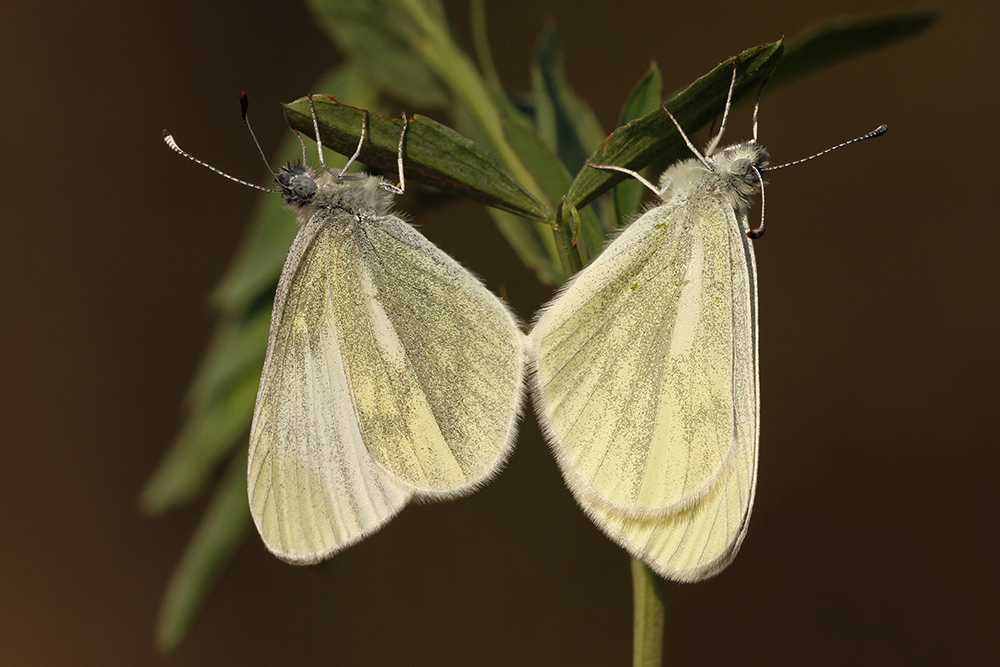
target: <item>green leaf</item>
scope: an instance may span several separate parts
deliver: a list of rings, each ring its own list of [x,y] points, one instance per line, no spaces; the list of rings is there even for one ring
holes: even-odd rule
[[[509,143],[530,167],[537,182],[547,196],[554,201],[560,201],[572,182],[572,176],[560,160],[541,140],[531,129],[514,120],[503,118],[504,133]],[[557,241],[559,247],[558,254],[564,269],[568,258],[567,253],[577,254],[578,258],[569,263],[574,266],[578,262],[586,263],[604,244],[604,231],[599,221],[591,210],[582,211],[581,229],[578,234],[583,241],[582,246],[577,246],[571,237],[569,243],[575,248],[570,249]],[[577,236],[570,232],[570,237]]]
[[[500,113],[489,89],[471,60],[457,44],[439,13],[430,10],[423,0],[393,0],[394,5],[406,12],[412,30],[408,34],[412,51],[442,82],[448,91],[453,107],[458,108],[476,125],[484,145],[508,171],[519,182],[536,198],[541,200],[542,195],[519,157],[505,142],[499,119]]]
[[[557,284],[561,279],[561,272],[558,265],[555,245],[547,224],[522,218],[490,206],[486,210],[499,230],[525,265],[535,273],[540,282],[544,284]],[[463,106],[456,106],[453,111],[453,119],[460,132],[472,138],[478,142],[483,140],[481,129],[469,116]],[[500,108],[505,117],[509,111],[522,125],[528,124],[522,114],[504,101],[501,94]]]
[[[383,0],[387,12],[394,17],[403,16],[394,34],[406,43],[409,52],[437,77],[447,92],[453,115],[463,117],[475,126],[476,132],[469,134],[478,138],[480,144],[486,147],[514,179],[539,202],[545,200],[540,189],[515,151],[506,143],[501,126],[498,106],[511,106],[484,82],[474,64],[455,41],[438,5],[420,0]],[[517,247],[526,251],[521,256],[536,262],[544,248],[536,243],[536,220],[551,217],[546,215],[540,218],[535,210],[526,220],[514,217],[494,215],[494,219],[501,220],[501,231],[509,238],[517,238]],[[537,265],[540,277],[548,273],[543,265]]]
[[[284,208],[282,196],[261,194],[259,203],[238,254],[212,296],[213,304],[225,314],[235,317],[243,317],[262,298],[270,300],[292,241],[298,230],[294,215]],[[323,77],[315,88],[322,91],[370,108],[378,105],[378,94],[364,71],[349,64],[340,67]],[[280,163],[301,159],[301,145],[293,134],[289,134],[278,153]],[[341,167],[347,159],[335,156],[327,163],[335,167]],[[312,136],[311,127],[308,136]]]
[[[263,296],[273,292],[289,248],[298,230],[294,216],[286,209],[279,195],[258,195],[258,200],[242,242],[227,271],[211,296],[212,305],[222,313],[232,318],[242,318],[253,305]],[[277,153],[283,157],[282,163],[301,155],[301,147],[293,136],[288,136]]]
[[[572,178],[571,174],[559,159],[527,125],[504,116],[501,121],[505,138],[509,144],[524,160],[531,170],[539,186],[549,201],[558,201],[564,193]]]
[[[635,86],[622,110],[618,125],[624,125],[658,109],[662,100],[662,78],[656,63],[652,62],[648,71]],[[647,188],[636,179],[625,179],[616,186],[613,191],[616,219],[618,227],[623,227],[639,213],[642,202],[647,194]]]
[[[556,154],[571,173],[576,173],[583,167],[585,159],[604,139],[605,133],[590,106],[573,91],[564,73],[563,61],[555,29],[550,27],[543,31],[536,50],[536,55],[532,68],[532,80],[536,111],[535,117],[536,133],[545,145]]]
[[[414,57],[412,42],[420,35],[406,8],[393,0],[311,0],[309,4],[318,23],[332,38],[342,52],[356,65],[365,69],[374,87],[415,106],[443,106],[449,101],[444,87],[437,76],[418,58]],[[432,0],[418,0],[424,14],[443,26],[447,26],[444,13],[439,3]]]
[[[549,26],[543,31],[538,43],[532,69],[533,96],[535,107],[535,129],[539,138],[562,162],[571,173],[576,173],[582,168],[587,157],[603,140],[605,133],[589,105],[574,92],[565,75],[560,47],[554,27]],[[603,247],[606,234],[615,226],[608,216],[610,212],[605,206],[594,205],[581,214],[572,206],[573,217],[581,215],[582,228],[573,235],[574,246],[577,238],[582,238],[584,244],[581,254],[584,263]]]
[[[470,20],[474,52],[477,58],[486,83],[491,91],[495,94],[502,94],[503,86],[496,68],[488,43],[486,11],[485,6],[485,0],[470,0]]]
[[[141,494],[140,507],[148,514],[159,514],[189,500],[207,486],[220,462],[229,454],[248,430],[267,343],[271,308],[267,303],[247,321],[224,321],[218,328],[208,351],[189,392],[188,402],[192,410],[181,432]]]
[[[261,370],[268,337],[271,312],[270,304],[263,304],[246,320],[224,320],[218,327],[208,350],[189,391],[188,404],[198,408],[215,403],[222,394],[247,375]]]
[[[780,86],[814,71],[910,37],[931,26],[937,20],[937,13],[929,9],[920,9],[880,16],[850,16],[838,17],[809,26],[787,41],[785,47],[785,55],[770,80],[768,86]]]
[[[563,280],[562,270],[553,259],[557,254],[550,227],[548,223],[529,221],[498,209],[490,208],[488,212],[501,233],[510,244],[526,267],[535,272],[537,278],[543,285],[559,285]]]
[[[184,638],[223,574],[233,560],[251,525],[246,488],[246,448],[243,448],[232,460],[180,562],[173,572],[160,608],[156,629],[156,644],[162,651],[169,651],[175,648]]]
[[[485,149],[451,129],[429,118],[417,115],[410,120],[404,143],[404,167],[407,178],[534,220],[544,220],[551,216],[549,209],[523,186]],[[346,155],[352,155],[357,147],[364,117],[364,110],[342,104],[327,96],[313,99],[324,145]],[[395,174],[397,169],[398,145],[403,121],[369,113],[367,135],[359,159],[380,172]],[[292,127],[312,137],[313,129],[308,100],[303,98],[286,106],[286,117]]]
[[[660,106],[662,99],[662,76],[654,60],[647,71],[634,86],[621,111],[618,126],[623,125],[631,121],[654,111]]]
[[[634,170],[639,170],[656,160],[675,160],[689,152],[669,117],[662,110],[656,110],[615,130],[589,158],[595,164],[622,166]],[[722,112],[732,77],[733,60],[727,60],[693,83],[667,103],[667,107],[690,135],[705,125]],[[734,100],[756,89],[761,81],[772,71],[782,54],[782,44],[778,42],[751,48],[736,57],[738,72]],[[567,203],[580,208],[628,176],[619,172],[585,167],[577,176],[567,196]]]
[[[207,487],[218,467],[246,435],[251,424],[262,362],[214,404],[193,410],[179,436],[143,491],[139,501],[144,512],[153,515],[159,514],[191,499]],[[261,362],[264,351],[262,347]]]

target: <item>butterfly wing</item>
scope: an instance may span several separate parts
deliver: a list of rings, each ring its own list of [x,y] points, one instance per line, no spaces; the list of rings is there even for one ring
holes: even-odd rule
[[[754,498],[757,464],[757,449],[745,446],[707,495],[689,508],[658,517],[638,518],[592,505],[588,512],[610,537],[663,576],[678,581],[692,582],[708,578],[723,570],[735,557],[746,533]]]
[[[280,557],[296,564],[319,561],[379,528],[414,496],[450,496],[470,490],[495,472],[512,445],[521,391],[521,334],[511,314],[479,281],[396,216],[364,217],[360,222],[346,213],[320,211],[304,226],[292,246],[276,295],[271,334],[251,433],[248,487],[252,514],[267,547]]]
[[[752,250],[730,208],[708,198],[697,198],[648,210],[572,281],[542,312],[529,342],[536,407],[571,491],[600,527],[667,577],[694,579],[718,571],[717,559],[729,562],[743,533],[752,501],[756,469],[757,421],[756,292]]]
[[[355,277],[343,286],[357,310],[342,318],[354,350],[348,364],[362,428],[368,436],[369,449],[382,466],[424,498],[447,497],[470,491],[494,474],[513,446],[523,386],[523,336],[511,312],[477,278],[398,217],[388,215],[369,222],[357,236],[359,260]]]
[[[248,489],[251,513],[266,546],[279,557],[292,563],[316,563],[377,529],[399,511],[413,494],[406,487],[383,472],[369,452],[357,416],[345,358],[351,353],[334,310],[328,278],[331,268],[350,264],[346,245],[330,242],[328,220],[316,216],[300,230],[290,250],[276,293],[269,340],[251,431],[248,470]]]

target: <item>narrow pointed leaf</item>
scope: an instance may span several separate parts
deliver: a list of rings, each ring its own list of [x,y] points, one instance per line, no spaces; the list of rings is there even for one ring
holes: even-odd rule
[[[590,106],[574,92],[565,75],[560,47],[555,30],[549,26],[543,33],[538,44],[532,70],[533,89],[536,107],[536,132],[546,146],[556,154],[571,173],[575,173],[581,169],[587,156],[604,140],[605,133]]]
[[[340,51],[357,65],[365,69],[374,87],[411,105],[425,107],[446,105],[448,97],[440,80],[419,58],[413,57],[412,42],[419,35],[407,10],[394,0],[311,0],[309,4],[318,23],[331,37]],[[445,25],[444,13],[439,3],[433,0],[417,0],[423,7],[425,14]]]
[[[817,70],[910,37],[926,29],[936,21],[937,13],[930,9],[920,9],[881,16],[851,16],[839,17],[818,23],[804,29],[786,42],[784,57],[769,81],[768,86],[779,86]]]
[[[662,77],[654,61],[647,72],[637,83],[622,110],[618,125],[622,126],[634,120],[657,110],[662,102]],[[618,227],[623,227],[639,213],[642,202],[648,193],[647,188],[635,179],[625,179],[614,188],[613,193],[616,219]]]
[[[247,375],[260,371],[268,338],[271,310],[270,304],[261,304],[253,314],[245,320],[232,321],[228,320],[222,322],[217,329],[204,360],[196,375],[189,392],[188,403],[196,409],[217,402],[220,396]]]
[[[555,201],[560,201],[572,182],[572,176],[560,160],[539,138],[531,129],[515,121],[504,119],[504,132],[510,145],[520,154],[535,176],[536,181],[548,197]],[[584,241],[575,249],[584,264],[604,245],[604,230],[596,216],[589,210],[581,211],[582,226],[579,237]]]
[[[294,217],[284,208],[281,196],[262,195],[258,198],[255,212],[252,216],[239,249],[228,270],[211,295],[212,305],[223,314],[238,319],[243,318],[262,296],[272,294],[289,248],[298,229]],[[301,155],[301,149],[293,137],[287,137],[277,154],[293,158],[296,154]]]
[[[486,11],[486,0],[470,0],[470,20],[474,52],[488,88],[496,95],[503,93],[503,86],[496,68],[488,42]]]
[[[575,174],[583,167],[585,159],[603,140],[605,133],[589,105],[574,92],[565,75],[561,50],[555,29],[550,26],[543,31],[536,49],[532,70],[533,94],[535,105],[535,129],[539,138],[562,162],[570,172]],[[599,228],[591,230],[588,219],[583,222],[583,228],[573,238],[584,238],[583,256],[593,256],[603,245],[603,239],[615,226],[610,209],[600,201],[588,209],[588,215],[601,224]]]
[[[480,146],[449,128],[429,118],[417,115],[410,120],[404,144],[404,166],[406,178],[534,220],[546,220],[551,214],[547,206],[533,196],[501,166],[494,156]],[[364,117],[363,109],[345,105],[325,96],[318,96],[313,99],[324,145],[343,154],[352,155],[357,146]],[[398,146],[403,121],[369,113],[367,135],[359,159],[376,170],[389,174],[396,174]],[[300,99],[286,106],[286,118],[293,128],[311,137],[313,132],[308,99]]]
[[[553,242],[546,223],[526,219],[493,207],[487,207],[487,211],[498,229],[527,268],[532,269],[542,284],[557,284],[561,277]],[[479,143],[484,143],[484,138],[479,127],[461,105],[453,108],[453,120],[458,131]],[[505,116],[508,112],[514,114],[518,122],[527,123],[522,114],[509,103],[501,101],[500,105]]]
[[[487,149],[519,184],[538,201],[544,201],[544,196],[520,158],[505,141],[501,127],[499,106],[505,105],[483,80],[476,66],[454,39],[438,3],[427,0],[380,0],[379,6],[394,17],[406,15],[396,26],[395,35],[404,41],[413,58],[420,61],[441,83],[448,95],[453,116],[464,116],[477,130],[467,136],[475,136],[479,144]],[[540,219],[537,210],[521,219],[521,229],[516,229],[518,218],[506,218],[503,227],[505,235],[518,241],[516,247],[530,250],[524,257],[538,257],[538,251],[545,249],[534,244],[534,220]]]
[[[169,651],[175,648],[184,638],[223,574],[231,563],[250,528],[251,523],[246,490],[246,448],[242,448],[231,461],[191,541],[172,575],[160,608],[156,629],[156,644],[162,651]]]
[[[652,61],[647,71],[636,84],[624,104],[619,119],[619,126],[641,117],[657,109],[662,101],[662,76],[656,62]]]
[[[211,481],[220,464],[227,458],[249,431],[260,375],[260,368],[256,368],[215,404],[192,412],[180,434],[141,495],[140,502],[143,511],[152,515],[159,514],[191,499],[204,490]],[[262,349],[261,367],[264,362]]]
[[[405,12],[407,28],[406,35],[413,56],[421,61],[436,75],[448,92],[452,108],[462,110],[478,127],[481,143],[525,189],[537,199],[542,200],[542,195],[519,157],[505,142],[499,120],[500,113],[490,91],[473,62],[455,40],[442,14],[436,6],[426,0],[382,0],[393,4],[393,8]]]
[[[654,161],[685,156],[687,149],[673,124],[664,112],[658,109],[615,130],[589,159],[596,164],[610,164],[638,170]],[[689,134],[705,126],[722,111],[731,79],[733,63],[731,59],[725,61],[670,100],[666,105]],[[737,56],[738,72],[734,100],[756,90],[763,78],[769,74],[781,57],[782,49],[781,41],[752,48]],[[568,203],[580,208],[628,176],[619,172],[586,167],[578,173],[567,197]]]

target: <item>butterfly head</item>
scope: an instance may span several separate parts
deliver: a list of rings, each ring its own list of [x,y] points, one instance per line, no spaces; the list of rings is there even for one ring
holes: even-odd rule
[[[281,190],[285,203],[294,208],[299,208],[305,206],[311,202],[317,193],[317,184],[311,171],[301,162],[292,162],[279,169],[275,176],[275,180]]]
[[[761,173],[768,163],[769,155],[766,149],[755,141],[744,141],[724,148],[706,158],[714,173],[718,188],[729,196],[734,207],[743,213],[751,206],[751,199],[760,193],[764,183]]]

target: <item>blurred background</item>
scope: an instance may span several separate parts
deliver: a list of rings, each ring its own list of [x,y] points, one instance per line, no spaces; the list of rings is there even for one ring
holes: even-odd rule
[[[187,640],[169,657],[153,648],[155,620],[165,585],[203,511],[205,499],[153,521],[139,513],[136,498],[183,422],[182,399],[216,324],[207,298],[235,253],[258,195],[184,161],[164,147],[159,132],[167,126],[183,147],[228,172],[264,184],[263,170],[238,116],[238,95],[251,93],[256,132],[270,154],[288,133],[278,105],[308,93],[339,56],[299,3],[171,2],[41,3],[8,1],[0,50],[4,220],[0,228],[0,289],[3,293],[0,476],[0,665],[268,664],[621,665],[631,661],[631,587],[628,557],[593,526],[569,496],[530,413],[506,471],[481,492],[454,502],[409,507],[383,530],[318,567],[298,568],[276,561],[251,533]],[[998,384],[1000,357],[997,348],[1000,238],[990,157],[997,148],[997,76],[991,55],[1000,9],[995,2],[944,5],[938,25],[914,38],[764,94],[760,138],[778,162],[802,157],[887,123],[887,136],[770,176],[766,236],[756,243],[760,281],[762,427],[758,494],[748,537],[730,569],[697,585],[666,584],[668,664],[995,663],[998,658]],[[625,97],[653,59],[662,69],[665,95],[684,86],[730,56],[836,14],[908,9],[899,2],[821,0],[741,3],[581,3],[576,0],[510,0],[488,6],[490,40],[503,81],[526,90],[535,38],[548,20],[560,30],[569,81],[611,131]],[[479,274],[527,320],[550,294],[508,249],[481,206],[456,201],[415,219],[427,236]],[[469,46],[469,15],[465,2],[445,3],[456,33]],[[749,137],[750,106],[735,108],[728,139]]]

